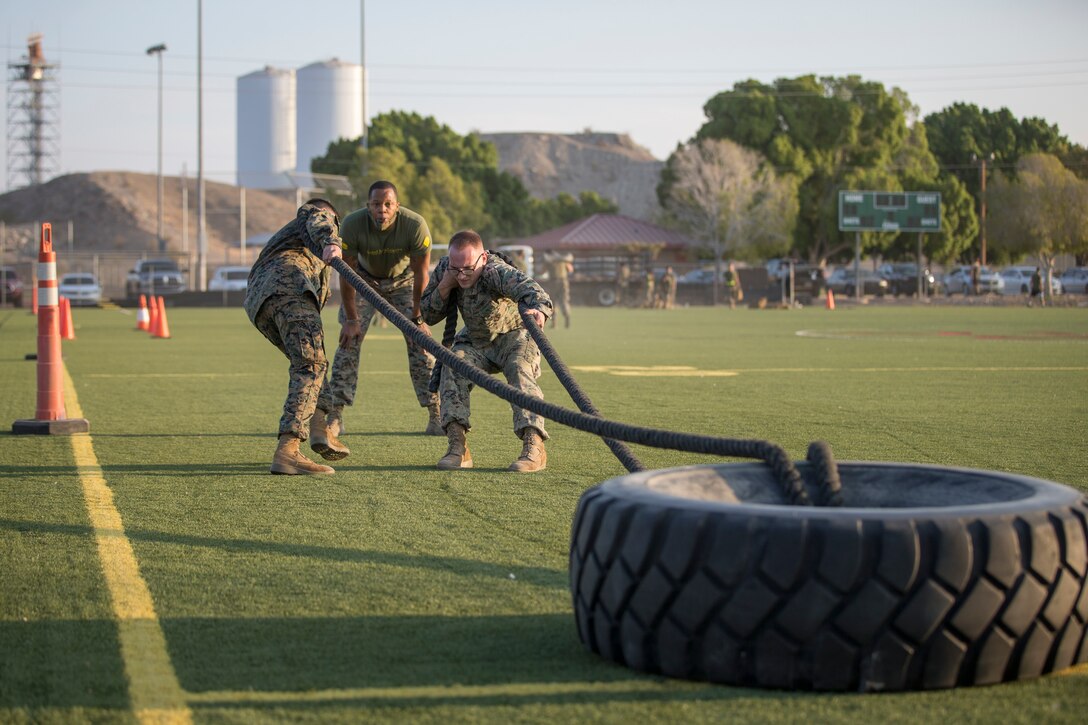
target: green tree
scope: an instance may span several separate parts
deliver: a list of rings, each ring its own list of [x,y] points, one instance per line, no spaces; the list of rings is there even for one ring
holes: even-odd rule
[[[409,112],[395,111],[374,117],[369,130],[367,150],[360,147],[359,139],[331,142],[325,155],[312,161],[312,172],[348,176],[357,197],[365,198],[368,185],[379,179],[388,179],[397,185],[401,202],[428,217],[435,239],[441,239],[460,228],[474,227],[487,239],[527,236],[597,212],[615,213],[617,206],[594,192],[583,192],[576,198],[567,194],[548,200],[534,200],[517,177],[498,169],[498,154],[493,144],[481,140],[474,134],[462,136],[433,118]],[[351,202],[330,192],[333,200],[348,208]]]
[[[909,104],[901,91],[888,92],[880,83],[866,81],[857,76],[820,78],[810,75],[792,79],[777,79],[771,86],[749,79],[710,99],[703,108],[708,120],[696,133],[696,138],[729,139],[763,154],[780,175],[788,174],[796,178],[799,207],[792,247],[794,253],[818,263],[852,248],[853,240],[844,238],[837,226],[837,192],[847,189],[902,190],[895,161],[909,139],[906,117]],[[889,235],[865,235],[865,247],[878,251],[891,243]],[[671,178],[665,175],[658,195],[663,200],[668,196]]]
[[[1046,269],[1045,294],[1049,295],[1055,259],[1060,254],[1082,255],[1088,252],[1088,181],[1079,178],[1064,166],[1057,157],[1047,154],[1027,154],[1018,161],[1015,178],[1002,172],[995,177],[990,196],[993,244],[1014,259],[1029,255],[1037,257]]]

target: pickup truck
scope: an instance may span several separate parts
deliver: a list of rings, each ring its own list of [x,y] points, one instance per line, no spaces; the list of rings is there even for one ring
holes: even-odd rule
[[[181,271],[176,262],[170,259],[146,259],[137,261],[133,269],[127,275],[125,285],[126,296],[131,298],[141,294],[164,295],[176,294],[186,291],[187,286]]]

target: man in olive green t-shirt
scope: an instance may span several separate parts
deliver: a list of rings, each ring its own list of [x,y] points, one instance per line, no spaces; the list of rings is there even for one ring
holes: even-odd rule
[[[390,181],[376,181],[369,189],[367,206],[348,215],[341,224],[340,232],[344,245],[343,258],[366,282],[399,311],[429,334],[421,314],[420,303],[421,294],[428,281],[431,240],[428,225],[422,216],[399,205],[396,188]],[[353,403],[357,387],[361,344],[377,310],[349,285],[341,285],[342,302],[339,317],[342,328],[327,389],[332,401],[332,409],[328,415],[329,428],[337,436],[343,432],[342,408]],[[429,409],[429,420],[425,433],[432,435],[445,435],[439,423],[439,396],[428,391],[434,357],[406,338],[410,375],[419,404]]]

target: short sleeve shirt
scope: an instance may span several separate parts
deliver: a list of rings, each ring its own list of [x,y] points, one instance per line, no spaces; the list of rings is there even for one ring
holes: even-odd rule
[[[374,278],[395,278],[409,271],[410,258],[424,256],[429,252],[432,241],[427,223],[422,216],[404,207],[399,207],[395,220],[389,229],[381,231],[371,216],[368,208],[363,208],[348,215],[341,224],[340,234],[344,242],[345,256],[355,255],[360,268]]]

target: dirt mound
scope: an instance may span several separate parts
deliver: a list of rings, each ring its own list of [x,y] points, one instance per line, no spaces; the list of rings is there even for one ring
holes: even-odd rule
[[[74,245],[80,251],[144,251],[157,249],[157,179],[155,175],[130,172],[105,171],[61,176],[41,185],[19,189],[0,196],[0,217],[9,225],[8,250],[37,244],[36,223],[51,222],[54,228],[54,244],[66,244],[68,221],[72,222]],[[231,185],[205,181],[206,230],[209,257],[221,259],[225,246],[238,246],[240,237],[239,188]],[[296,207],[293,193],[280,193],[246,189],[246,237],[275,231],[292,218]],[[164,233],[169,251],[180,251],[184,248],[182,181],[179,177],[164,177]],[[188,248],[194,251],[197,246],[197,205],[196,180],[188,177]]]
[[[518,177],[534,197],[544,199],[551,198],[563,191],[575,196],[585,190],[591,190],[617,203],[621,214],[648,221],[654,220],[660,210],[656,195],[656,188],[664,163],[655,159],[648,150],[640,146],[625,134],[587,132],[579,134],[521,133],[502,133],[480,134],[481,139],[495,144],[499,154],[501,169]]]

